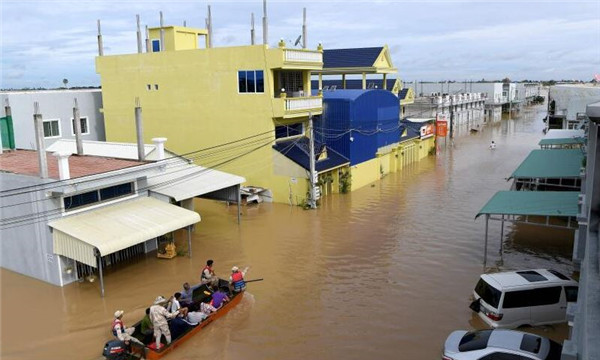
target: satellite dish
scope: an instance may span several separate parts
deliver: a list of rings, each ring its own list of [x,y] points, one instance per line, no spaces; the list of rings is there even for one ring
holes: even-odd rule
[[[294,46],[298,46],[298,45],[300,42],[302,35],[299,35],[295,41]]]

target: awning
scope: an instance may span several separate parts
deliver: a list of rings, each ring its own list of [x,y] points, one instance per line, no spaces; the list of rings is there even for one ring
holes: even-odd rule
[[[498,191],[478,213],[475,218],[485,214],[490,215],[508,215],[539,216],[574,217],[578,215],[578,198],[579,192],[555,191]]]
[[[247,180],[243,177],[208,168],[189,164],[184,166],[178,165],[168,168],[163,175],[153,176],[147,180],[150,191],[164,195],[172,198],[176,201],[193,198],[234,186],[238,186]]]
[[[585,134],[583,130],[573,130],[551,129],[547,133],[538,144],[543,147],[545,146],[560,145],[582,144],[585,143]]]
[[[121,250],[201,221],[198,213],[149,197],[144,197],[135,200],[123,202],[50,222],[49,226],[53,228],[53,237],[54,253],[62,255],[96,268],[96,257],[93,249],[97,248],[102,256],[108,255]]]
[[[561,149],[557,150],[533,150],[512,174],[510,178],[543,178],[547,179],[572,178],[579,178],[584,155],[580,149]]]

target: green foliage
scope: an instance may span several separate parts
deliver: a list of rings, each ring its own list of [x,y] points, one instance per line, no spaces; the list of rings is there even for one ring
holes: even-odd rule
[[[333,177],[330,173],[319,176],[319,178],[317,184],[319,186],[324,186],[328,184],[333,182]]]
[[[351,178],[352,176],[349,170],[348,171],[342,172],[340,175],[340,182],[339,191],[342,193],[347,193],[350,191],[352,179]]]

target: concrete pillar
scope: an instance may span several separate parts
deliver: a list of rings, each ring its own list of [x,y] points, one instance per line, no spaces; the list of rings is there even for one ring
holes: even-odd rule
[[[68,159],[70,155],[70,153],[55,152],[53,155],[57,158],[58,162],[59,178],[61,180],[66,180],[70,179],[70,172]]]

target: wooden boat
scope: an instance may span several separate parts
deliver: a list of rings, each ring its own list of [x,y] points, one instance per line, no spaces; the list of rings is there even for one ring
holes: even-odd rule
[[[166,355],[214,321],[222,317],[240,303],[244,295],[244,291],[237,293],[229,294],[230,301],[225,303],[213,314],[198,324],[189,328],[176,338],[173,338],[171,344],[166,345],[164,335],[161,339],[163,346],[157,350],[147,346],[143,347],[134,343],[131,344],[131,352],[135,355],[141,356],[146,359],[151,360],[160,359]],[[205,302],[211,298],[211,292],[207,285],[199,285],[193,289],[193,294],[192,298],[195,305],[199,305],[201,302]],[[141,332],[141,321],[134,325],[135,329],[133,336],[143,341],[144,336]],[[219,284],[219,288],[228,293],[228,282],[221,279]],[[152,343],[146,345],[151,345]]]

